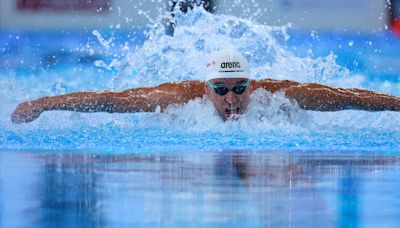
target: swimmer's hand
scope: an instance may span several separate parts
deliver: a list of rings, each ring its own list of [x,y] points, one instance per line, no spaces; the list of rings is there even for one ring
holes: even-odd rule
[[[11,115],[11,122],[19,124],[23,123],[30,122],[38,118],[43,111],[41,108],[34,104],[36,103],[32,101],[28,101],[20,104],[17,107]]]

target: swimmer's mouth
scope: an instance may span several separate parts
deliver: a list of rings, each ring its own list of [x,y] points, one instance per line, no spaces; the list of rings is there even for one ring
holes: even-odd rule
[[[239,108],[229,108],[225,109],[225,115],[228,116],[232,115],[233,114],[239,114]]]

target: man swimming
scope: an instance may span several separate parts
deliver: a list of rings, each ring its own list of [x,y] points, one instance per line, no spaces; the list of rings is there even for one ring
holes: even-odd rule
[[[286,80],[281,81],[271,79],[251,80],[249,66],[245,57],[236,51],[229,50],[218,52],[213,54],[206,68],[206,81],[199,81],[195,80],[172,83],[166,83],[153,87],[129,89],[124,91],[78,92],[59,96],[45,97],[19,104],[11,116],[12,123],[21,123],[33,121],[44,111],[59,110],[64,110],[82,112],[107,112],[111,113],[154,112],[159,106],[162,111],[172,104],[183,104],[191,100],[204,97],[212,102],[217,113],[225,120],[237,118],[245,112],[252,92],[258,89],[263,89],[271,93],[281,92],[289,99],[297,103],[301,109],[320,111],[336,111],[348,109],[356,109],[370,111],[400,111],[400,98],[385,94],[366,90],[334,88],[314,83],[302,83]]]

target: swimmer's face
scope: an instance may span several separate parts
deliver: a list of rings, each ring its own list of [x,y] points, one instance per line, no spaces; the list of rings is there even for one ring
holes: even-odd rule
[[[212,102],[215,108],[218,113],[224,120],[235,119],[246,111],[246,109],[250,100],[250,96],[253,89],[250,82],[248,78],[216,78],[209,81],[212,84],[206,83],[205,93]],[[240,86],[246,86],[244,91],[240,95],[231,90],[235,87],[236,91],[238,91],[244,87]],[[216,90],[222,91],[227,88],[230,90],[225,95],[221,95],[216,92]]]

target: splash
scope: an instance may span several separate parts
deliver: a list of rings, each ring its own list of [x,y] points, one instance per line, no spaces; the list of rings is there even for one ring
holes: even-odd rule
[[[165,33],[165,19],[169,14],[161,16],[150,26],[150,30],[145,34],[149,37],[142,47],[128,53],[121,58],[114,59],[108,64],[102,64],[98,66],[114,67],[119,73],[115,89],[119,89],[145,85],[155,85],[165,82],[198,79],[203,80],[205,64],[211,52],[226,49],[235,49],[241,52],[248,58],[252,71],[252,78],[257,79],[263,78],[290,79],[302,82],[317,82],[334,84],[337,78],[349,78],[349,70],[336,64],[336,56],[332,53],[325,57],[314,58],[310,57],[298,57],[289,51],[286,43],[289,38],[288,30],[292,26],[274,26],[262,25],[250,20],[227,15],[219,15],[208,13],[201,7],[196,7],[191,11],[184,13],[178,10],[174,12],[176,24],[174,36],[170,36]],[[104,43],[104,39],[96,32],[99,37],[99,42]],[[109,50],[109,42],[103,47]]]

